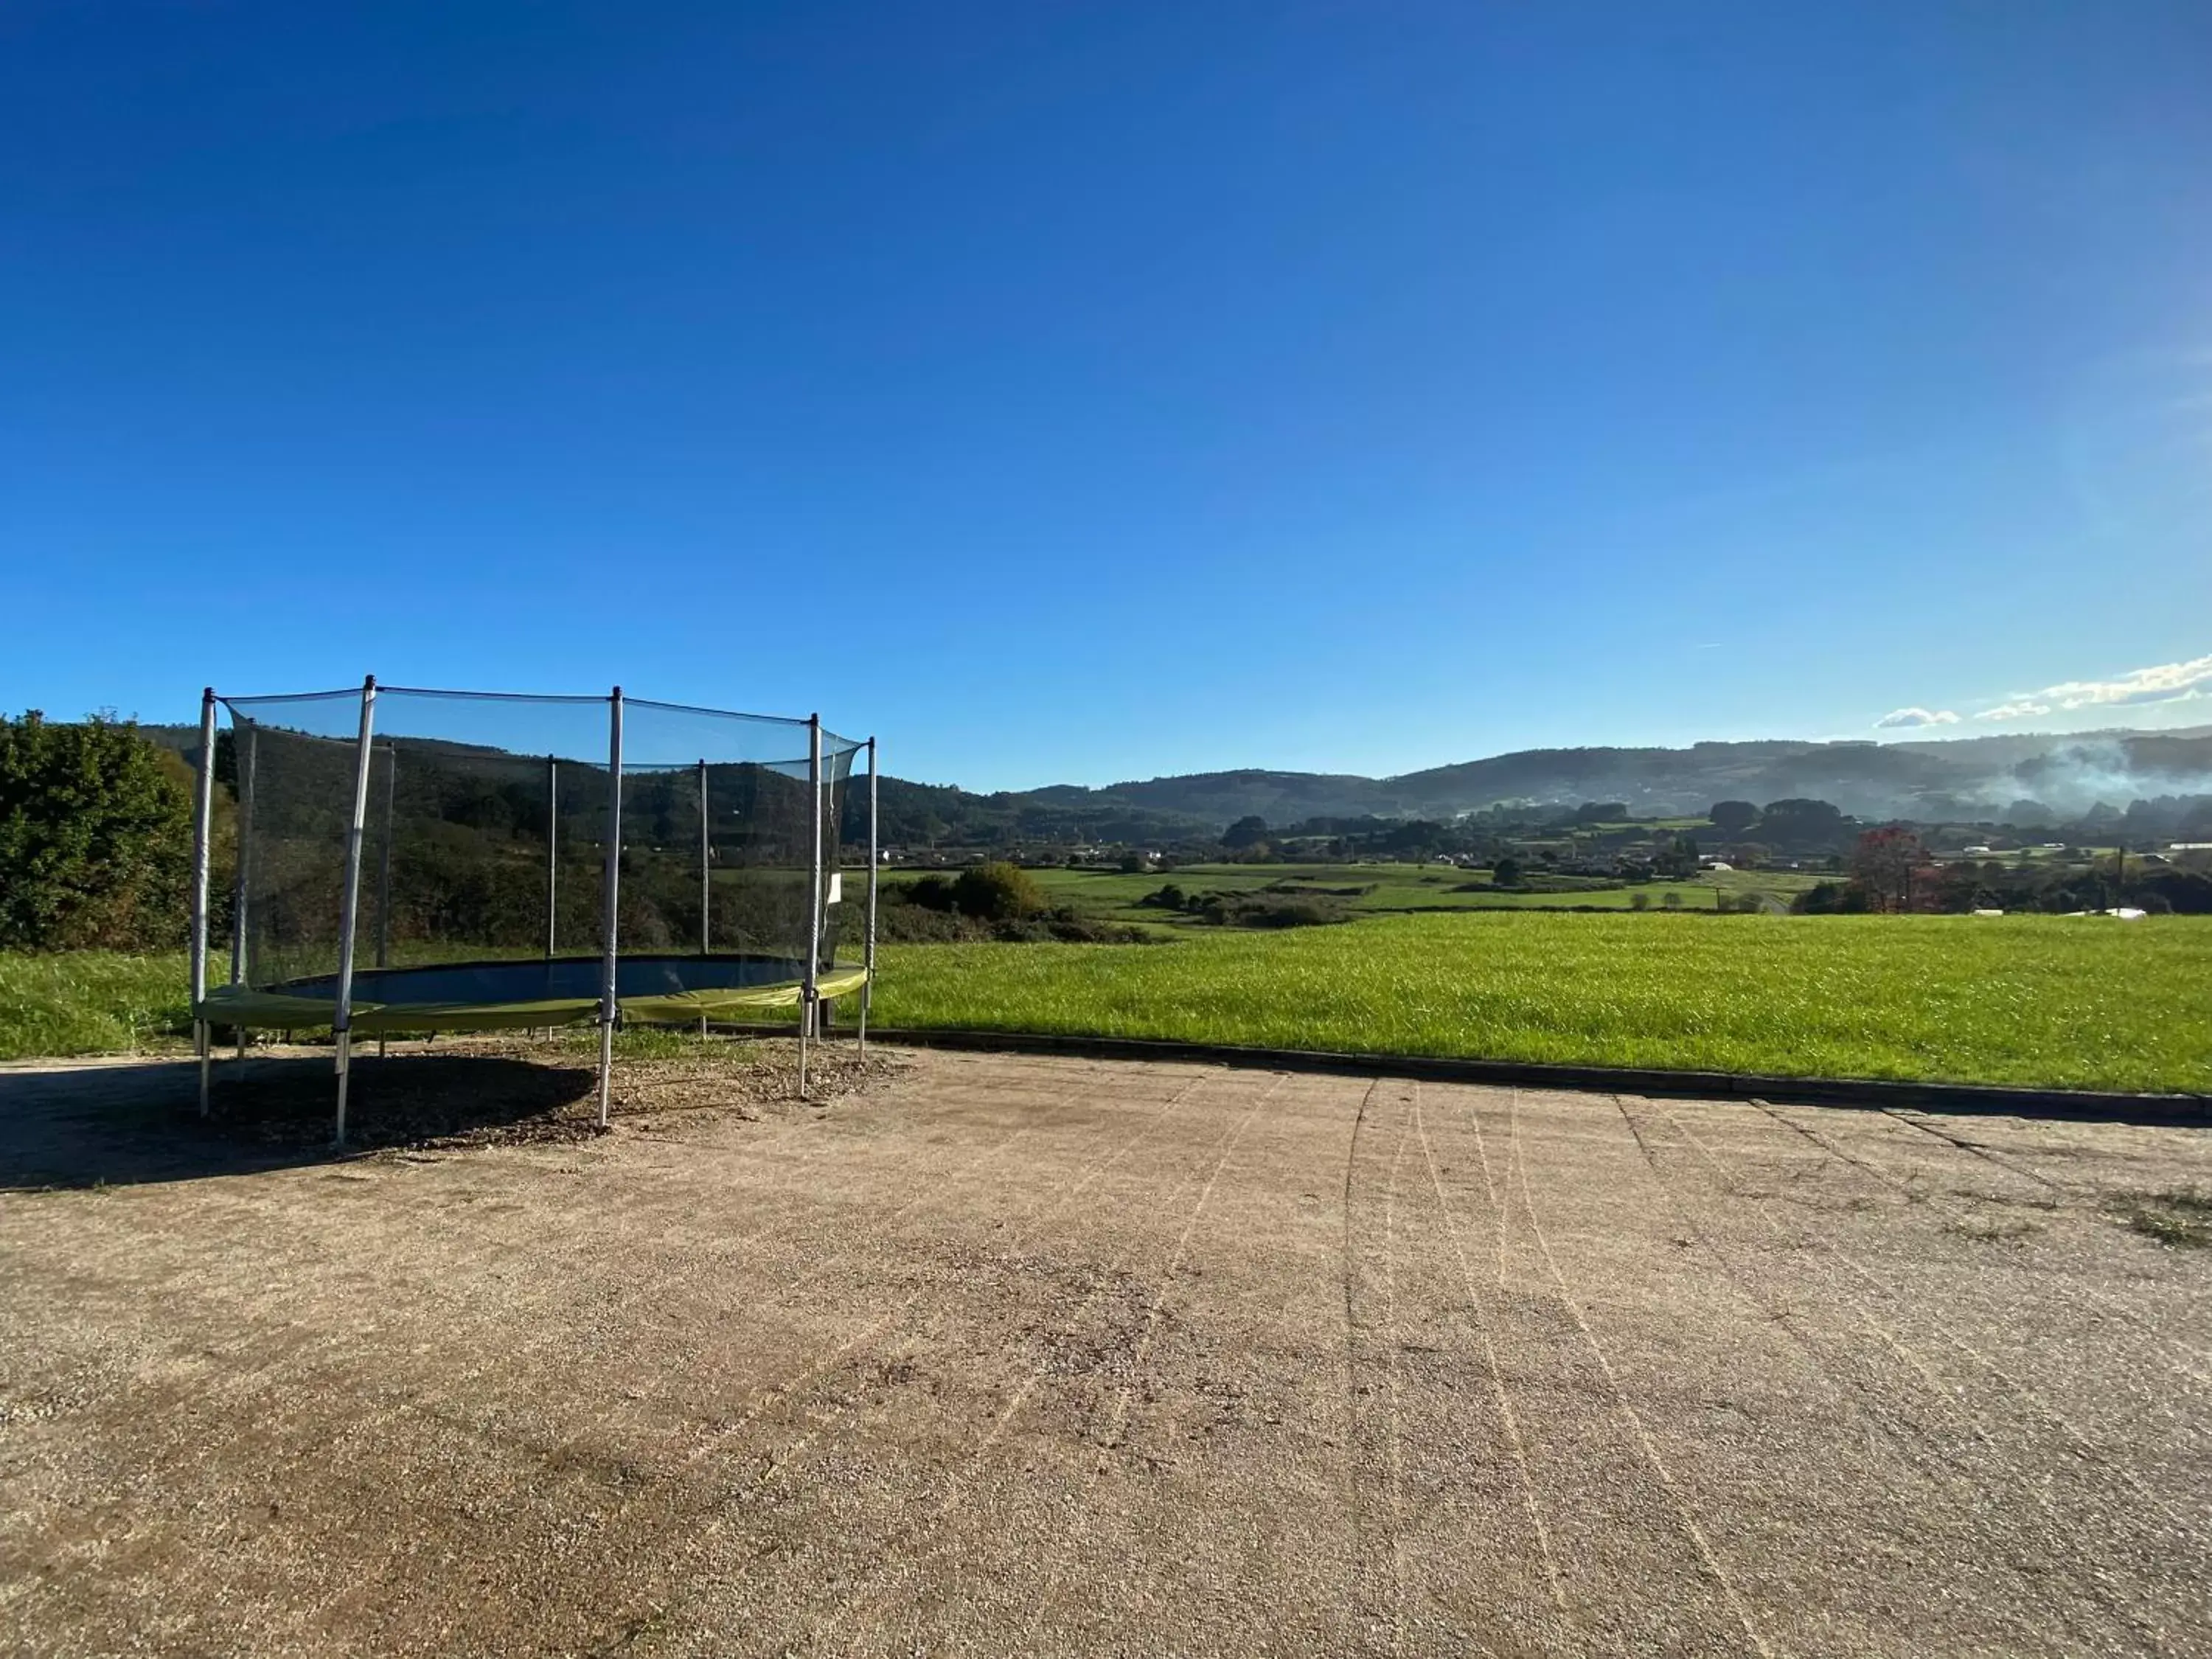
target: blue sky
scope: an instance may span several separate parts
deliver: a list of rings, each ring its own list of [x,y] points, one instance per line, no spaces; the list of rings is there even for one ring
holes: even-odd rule
[[[882,735],[892,772],[992,787],[1250,765],[1389,773],[1524,746],[1771,736],[1949,735],[2212,719],[2212,7],[2158,4],[1100,5],[16,4],[0,9],[0,707],[189,718],[200,684],[258,693],[357,682],[638,694],[788,714]]]

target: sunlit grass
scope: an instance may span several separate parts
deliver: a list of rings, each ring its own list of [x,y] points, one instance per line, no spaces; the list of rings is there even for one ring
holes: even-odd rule
[[[1400,1054],[1738,1072],[2212,1093],[2212,919],[1952,918],[1489,914],[1376,916],[1346,926],[1267,933],[1194,928],[1160,946],[968,944],[884,946],[872,1015],[879,1025],[1117,1036],[1369,1054]],[[82,954],[0,957],[0,1057],[115,1052],[178,1042],[185,1030],[185,957]],[[626,1042],[676,1048],[697,1039],[637,1031]]]
[[[0,953],[0,1059],[137,1051],[170,1044],[189,1030],[189,962],[184,952],[143,957],[101,951],[35,956]]]
[[[906,945],[885,948],[874,1014],[881,1024],[1090,1034],[1361,1053],[1423,1054],[1784,1074],[2212,1092],[2212,921],[2175,917],[2130,925],[2100,919],[1490,915],[1377,917],[1347,927],[1270,933],[1196,932],[1165,946]]]

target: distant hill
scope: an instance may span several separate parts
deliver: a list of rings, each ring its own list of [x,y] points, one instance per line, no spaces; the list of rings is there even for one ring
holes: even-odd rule
[[[995,802],[1079,815],[1118,809],[1219,826],[1251,814],[1279,825],[1315,817],[1447,817],[1499,805],[1623,801],[1641,815],[1692,813],[1724,798],[1764,802],[1796,796],[1826,799],[1861,817],[1974,817],[2004,814],[2016,801],[2034,800],[2060,816],[2075,816],[2102,802],[2123,810],[2132,799],[2212,792],[2212,726],[2169,732],[2107,732],[2061,736],[2019,734],[1918,743],[1769,741],[1698,744],[1685,749],[1598,747],[1524,750],[1384,778],[1261,770],[1227,771],[1121,782],[1094,790],[1066,785],[988,798]]]
[[[887,842],[972,840],[996,832],[1040,840],[1130,842],[1219,830],[1252,814],[1279,826],[1315,817],[1448,817],[1499,805],[1620,801],[1642,816],[1698,813],[1715,800],[1815,797],[1862,818],[2004,818],[2018,801],[2036,802],[2058,818],[2075,817],[2101,803],[2123,811],[2132,799],[2212,793],[2212,726],[2158,732],[2118,730],[2070,735],[2015,734],[1888,744],[1784,740],[1698,744],[1684,749],[1601,747],[1522,750],[1386,778],[1248,769],[1121,782],[1097,788],[1067,784],[987,794],[885,777],[881,787]],[[188,754],[198,742],[194,727],[145,727],[149,736]]]

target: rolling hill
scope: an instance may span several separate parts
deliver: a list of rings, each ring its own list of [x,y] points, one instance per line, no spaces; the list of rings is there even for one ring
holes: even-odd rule
[[[2137,798],[2212,793],[2212,726],[2160,733],[2116,731],[2064,736],[2006,736],[1916,743],[1769,741],[1698,744],[1684,749],[1601,747],[1523,750],[1384,778],[1249,769],[1121,782],[1097,788],[1064,785],[978,797],[955,791],[939,802],[940,816],[968,801],[1037,826],[1120,816],[1217,828],[1251,814],[1278,825],[1315,817],[1446,817],[1498,805],[1622,801],[1640,815],[1700,812],[1716,799],[1824,799],[1861,817],[1971,818],[2004,816],[2017,801],[2035,801],[2061,817],[2085,813],[2100,801],[2118,809]]]
[[[2022,734],[1891,744],[1776,740],[1699,743],[1683,749],[1604,747],[1527,750],[1387,777],[1245,769],[1121,782],[1100,787],[1068,785],[984,793],[885,777],[881,787],[887,841],[963,840],[992,829],[1042,839],[1126,842],[1218,830],[1248,815],[1279,826],[1316,817],[1449,817],[1499,805],[1621,801],[1640,816],[1697,813],[1717,799],[1823,799],[1862,818],[2002,819],[2021,801],[2038,802],[2057,818],[2077,817],[2101,802],[2119,810],[2136,799],[2212,793],[2212,726],[2154,733],[2124,730],[2063,736]],[[198,740],[190,726],[143,726],[149,737],[187,753]]]

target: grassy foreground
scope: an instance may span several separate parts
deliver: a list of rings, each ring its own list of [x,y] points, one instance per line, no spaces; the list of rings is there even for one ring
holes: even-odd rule
[[[134,1051],[188,1030],[188,956],[184,951],[153,956],[86,951],[38,956],[0,952],[0,1060]]]
[[[1200,929],[1161,945],[922,945],[884,947],[875,1018],[887,1025],[1121,1036],[1377,1054],[1396,1053],[1692,1069],[2212,1093],[2212,919],[2160,918],[2133,924],[2086,918],[1677,916],[1493,913],[1381,916],[1344,926],[1267,933]],[[185,957],[80,954],[37,957],[0,955],[0,1058],[123,1051],[173,1040],[183,1029]]]
[[[884,1024],[1083,1033],[1302,1048],[1811,1075],[2212,1093],[2212,921],[2173,917],[2133,924],[2090,919],[1489,915],[1384,916],[1346,926],[1267,933],[1208,931],[1161,946],[908,945],[886,949],[875,1011]]]

